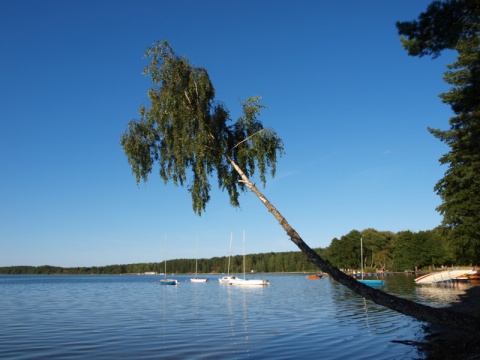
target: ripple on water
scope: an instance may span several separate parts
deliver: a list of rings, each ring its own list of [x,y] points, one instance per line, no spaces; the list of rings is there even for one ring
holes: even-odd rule
[[[420,323],[369,302],[328,278],[314,281],[307,281],[304,275],[270,275],[268,287],[246,288],[217,284],[214,276],[209,283],[196,284],[187,282],[188,276],[178,276],[180,286],[162,286],[154,284],[159,276],[0,276],[2,318],[0,322],[0,358],[18,359],[57,358],[83,359],[87,358],[146,359],[158,358],[225,359],[265,358],[286,359],[306,357],[328,359],[348,358],[363,359],[399,359],[416,357],[415,349],[399,344],[393,344],[392,340],[414,340],[420,333]],[[389,291],[420,299],[424,295],[401,279],[391,282]]]

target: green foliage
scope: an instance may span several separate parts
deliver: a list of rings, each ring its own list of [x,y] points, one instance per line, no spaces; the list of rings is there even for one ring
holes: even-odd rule
[[[241,180],[241,176],[232,166],[232,162],[237,164],[247,177],[253,176],[258,169],[261,182],[266,185],[266,174],[270,170],[271,177],[275,176],[277,157],[284,153],[282,141],[273,130],[264,128],[258,117],[262,108],[259,97],[252,97],[242,103],[243,114],[234,124],[230,124],[229,111],[220,103],[215,101],[215,91],[205,68],[192,66],[186,58],[176,56],[169,44],[165,41],[159,41],[147,50],[145,56],[151,60],[143,73],[151,78],[153,86],[148,92],[150,107],[140,106],[140,119],[131,121],[126,132],[121,136],[121,144],[138,183],[143,179],[146,183],[155,163],[160,167],[159,174],[165,183],[171,181],[176,185],[187,186],[192,198],[193,211],[200,216],[210,199],[211,177],[216,172],[219,188],[228,192],[231,205],[239,207],[239,194],[247,189]]]
[[[447,235],[438,229],[418,232],[403,231],[396,234],[391,232],[367,229],[362,231],[353,230],[339,239],[333,239],[328,247],[315,249],[320,256],[340,268],[347,269],[360,269],[360,238],[363,237],[364,270],[372,272],[383,268],[389,271],[402,271],[433,267],[457,265],[471,265],[470,263],[457,261],[450,249],[450,244],[447,240]],[[0,268],[0,274],[62,274],[75,275],[98,274],[133,274],[151,272],[163,273],[165,265],[163,261],[158,263],[141,263],[122,265],[112,265],[96,267],[87,267],[65,268],[50,266],[33,267],[29,266],[17,266]],[[315,272],[319,269],[306,259],[305,255],[301,252],[283,252],[275,253],[267,253],[246,255],[246,272],[311,272]],[[198,259],[198,273],[228,273],[228,257],[215,257],[208,259]],[[195,270],[195,259],[174,259],[168,261],[168,272],[179,274],[193,274]],[[243,273],[243,256],[237,255],[231,258],[230,273]]]
[[[439,56],[442,51],[446,49],[454,49],[460,39],[470,39],[478,36],[479,13],[480,2],[477,0],[450,0],[448,1],[434,1],[428,6],[427,10],[419,15],[418,20],[403,22],[397,22],[396,25],[400,35],[402,35],[401,40],[403,46],[408,51],[409,55],[421,57],[427,55],[431,55],[435,58]]]
[[[405,269],[410,270],[414,270],[421,267],[423,260],[422,249],[422,245],[415,236],[414,232],[408,231],[402,231],[397,234],[396,244],[394,252],[394,256],[397,268]]]
[[[449,130],[428,129],[434,136],[450,147],[450,151],[440,158],[440,163],[449,167],[444,176],[435,186],[435,190],[442,200],[442,204],[437,209],[443,216],[442,224],[449,237],[451,247],[458,261],[479,263],[480,257],[480,140],[480,78],[480,0],[452,0],[444,2],[434,1],[425,12],[420,15],[418,21],[396,23],[402,38],[403,45],[408,51],[409,55],[418,56],[431,55],[436,58],[443,50],[455,50],[458,54],[456,62],[448,66],[448,70],[443,79],[452,86],[449,92],[440,95],[443,102],[449,104],[456,115],[450,119],[450,126]]]

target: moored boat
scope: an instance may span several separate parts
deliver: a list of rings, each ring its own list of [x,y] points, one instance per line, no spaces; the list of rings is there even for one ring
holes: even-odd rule
[[[232,276],[230,276],[230,260],[231,256],[232,246],[233,233],[231,233],[230,242],[230,250],[228,260],[228,275],[221,278],[219,278],[219,283],[222,284],[230,284],[230,279],[231,281]]]
[[[165,265],[164,279],[162,280],[160,280],[160,285],[178,285],[178,281],[174,279],[168,279],[166,278],[167,270],[167,258],[166,253],[167,255],[167,250],[166,241],[167,243],[166,237],[166,233],[165,235],[165,254],[164,267]]]
[[[160,285],[178,285],[178,281],[173,279],[162,279],[164,280],[160,280]]]
[[[230,282],[231,285],[244,286],[263,286],[270,285],[269,281],[268,280],[258,279],[243,279],[236,277],[233,276]]]
[[[222,284],[230,284],[233,277],[234,278],[236,277],[232,276],[224,276],[221,278],[219,278],[219,283]]]
[[[260,279],[246,279],[245,276],[246,271],[245,266],[245,231],[243,234],[243,269],[244,277],[243,279],[233,276],[231,278],[229,283],[230,285],[247,286],[263,286],[270,285],[270,283],[268,280]]]
[[[191,282],[199,283],[203,283],[208,281],[208,279],[206,278],[198,278],[198,240],[197,238],[196,255],[196,264],[195,273],[195,277],[190,279]]]
[[[314,275],[310,275],[306,276],[306,279],[312,280],[316,279],[320,279],[324,276],[321,274],[312,274]]]
[[[380,280],[364,279],[363,262],[363,235],[361,238],[361,279],[357,279],[357,281],[366,285],[376,287],[385,285],[386,281],[384,280]],[[368,275],[371,276],[371,275],[372,274]]]

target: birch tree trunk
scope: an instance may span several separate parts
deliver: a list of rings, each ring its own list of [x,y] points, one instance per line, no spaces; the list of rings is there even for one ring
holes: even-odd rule
[[[238,166],[231,158],[227,156],[230,163],[240,175],[245,184],[260,200],[280,224],[293,243],[306,255],[308,260],[313,263],[321,270],[329,274],[332,278],[361,296],[387,308],[422,321],[441,326],[460,330],[476,332],[480,330],[480,318],[472,316],[462,313],[440,308],[435,308],[407,300],[387,293],[359,282],[357,280],[341,271],[329,262],[323,259],[305,243],[298,233],[294,230],[283,216],[275,207],[259,190],[248,178]]]

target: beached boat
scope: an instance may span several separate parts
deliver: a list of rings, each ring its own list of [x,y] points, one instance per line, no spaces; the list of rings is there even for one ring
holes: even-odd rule
[[[480,272],[478,269],[475,274],[469,275],[468,274],[469,281],[476,281],[474,282],[480,281]]]
[[[463,276],[474,275],[478,272],[475,270],[448,270],[444,271],[436,272],[424,275],[419,277],[414,280],[416,284],[430,284],[446,282],[451,281],[455,281],[458,277],[460,280]]]
[[[198,240],[197,238],[196,255],[196,266],[195,277],[190,279],[191,282],[199,283],[203,283],[208,281],[208,279],[206,278],[199,278],[197,277],[198,273]]]
[[[324,276],[321,274],[312,274],[314,275],[310,275],[306,276],[306,279],[312,280],[316,279],[320,279]]]

